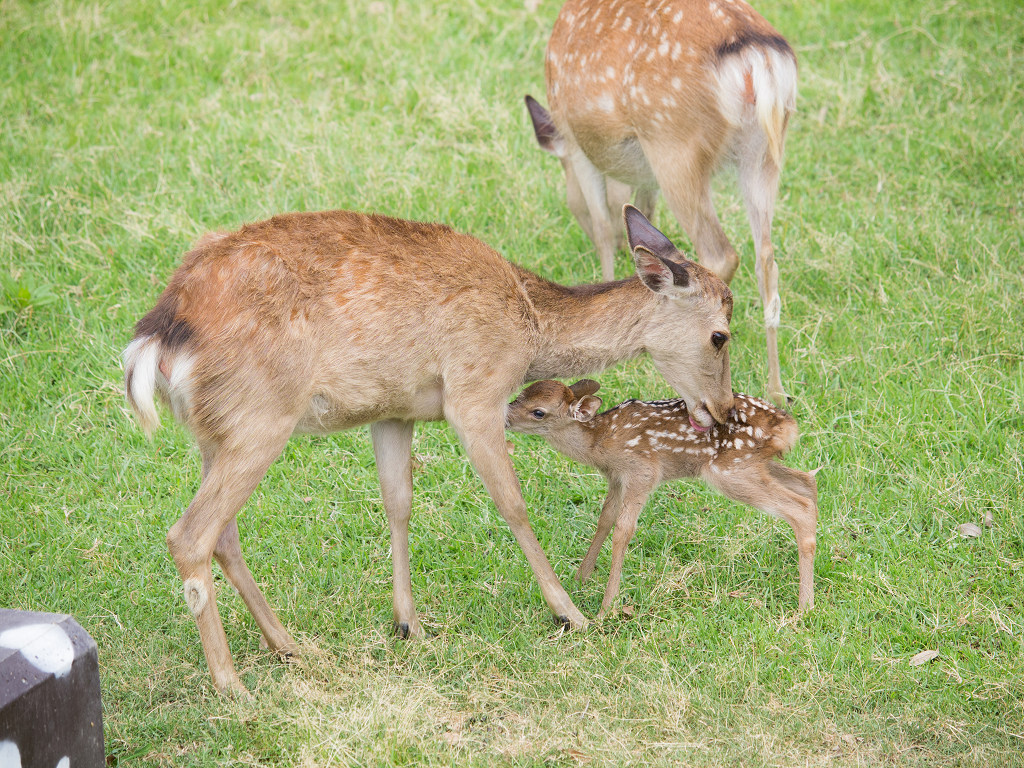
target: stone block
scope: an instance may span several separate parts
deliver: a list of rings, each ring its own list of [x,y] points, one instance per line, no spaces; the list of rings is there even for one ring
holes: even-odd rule
[[[0,609],[0,768],[102,768],[105,762],[97,646],[87,632],[69,615]]]

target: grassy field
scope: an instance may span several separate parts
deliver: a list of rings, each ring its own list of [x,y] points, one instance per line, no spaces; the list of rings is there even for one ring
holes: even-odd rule
[[[259,647],[259,634],[237,595],[226,584],[218,597],[236,664],[254,698],[237,702],[216,695],[163,538],[197,488],[200,462],[187,434],[168,419],[152,444],[144,439],[123,402],[119,353],[196,236],[288,210],[351,208],[452,224],[543,275],[573,283],[598,279],[597,258],[563,203],[558,164],[536,148],[521,97],[544,94],[542,56],[558,3],[488,2],[95,2],[0,0],[0,606],[72,613],[99,643],[108,764],[177,766],[490,765],[997,766],[1024,763],[1024,414],[1024,143],[1024,15],[1015,1],[761,2],[759,8],[793,43],[801,62],[799,110],[791,127],[775,228],[784,297],[781,366],[803,437],[788,463],[821,470],[817,608],[796,618],[796,552],[789,527],[688,484],[665,485],[651,499],[628,557],[620,602],[631,609],[580,632],[558,635],[528,565],[445,424],[418,428],[412,546],[414,595],[432,639],[409,644],[390,637],[390,547],[366,429],[291,443],[241,515],[242,541],[252,569],[287,627],[309,648],[303,665],[283,665]],[[605,489],[600,477],[517,435],[515,457],[535,528],[557,572],[584,613],[596,615],[610,558],[606,549],[591,583],[574,583]],[[764,353],[749,231],[731,179],[721,180],[719,210],[745,261],[735,279],[733,382],[738,390],[763,394]],[[671,394],[648,361],[636,361],[600,376],[605,402]],[[680,244],[686,241],[662,205],[655,219]],[[919,667],[909,659],[927,648],[940,656]],[[981,526],[976,539],[958,535],[964,522]]]

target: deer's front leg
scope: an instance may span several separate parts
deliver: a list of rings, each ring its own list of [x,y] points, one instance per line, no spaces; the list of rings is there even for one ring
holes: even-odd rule
[[[486,417],[477,417],[463,413],[446,413],[449,422],[459,435],[473,465],[500,513],[511,529],[533,570],[549,608],[559,622],[572,628],[580,628],[586,624],[586,619],[573,603],[554,572],[530,525],[519,482],[507,452],[504,428],[504,402],[489,410]]]
[[[577,150],[568,159],[588,211],[592,228],[592,239],[598,252],[602,270],[602,278],[606,281],[614,280],[614,263],[616,244],[616,236],[622,226],[609,218],[606,178],[581,151]],[[577,212],[577,219],[581,218]]]
[[[408,526],[411,513],[412,490],[411,451],[414,421],[387,420],[373,423],[370,430],[385,510],[391,534],[393,571],[393,613],[395,633],[404,638],[422,636],[423,632],[416,613],[411,587]]]

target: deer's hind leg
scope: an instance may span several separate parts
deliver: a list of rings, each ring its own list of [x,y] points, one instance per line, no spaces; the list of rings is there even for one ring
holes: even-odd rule
[[[242,555],[236,515],[224,528],[214,550],[214,556],[227,578],[236,589],[261,630],[266,645],[284,659],[299,656],[299,648],[271,608],[262,592],[257,585]]]
[[[235,670],[216,602],[212,576],[212,558],[227,529],[285,445],[291,428],[272,437],[265,435],[242,446],[207,448],[204,452],[203,478],[197,493],[181,518],[172,526],[167,535],[168,546],[182,580],[186,602],[195,619],[206,659],[215,685],[222,692],[245,692]],[[237,532],[227,531],[221,552],[228,564],[227,577],[242,584],[249,599],[257,602],[261,611],[274,615],[249,573],[247,581],[238,567],[242,555],[230,551]],[[280,638],[283,646],[291,641],[284,632],[286,640]]]
[[[768,371],[768,397],[779,406],[785,406],[787,399],[781,380],[777,338],[781,313],[778,269],[771,237],[771,230],[781,170],[768,152],[767,137],[758,130],[746,136],[741,148],[737,165],[739,184],[744,198],[755,247],[755,270],[763,311],[766,336]]]

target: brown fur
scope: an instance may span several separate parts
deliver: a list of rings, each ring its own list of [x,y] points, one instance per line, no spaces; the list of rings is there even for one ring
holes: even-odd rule
[[[707,424],[725,419],[732,403],[727,346],[716,347],[710,339],[728,337],[732,294],[712,273],[684,258],[633,208],[626,211],[638,276],[609,285],[571,288],[559,286],[511,264],[481,242],[443,226],[342,211],[288,214],[201,239],[185,258],[153,310],[142,319],[125,354],[126,392],[146,431],[159,424],[152,398],[159,394],[195,436],[203,459],[203,480],[192,503],[168,534],[168,544],[183,580],[215,684],[222,690],[240,689],[214,600],[210,560],[215,557],[254,615],[270,647],[286,655],[297,649],[248,572],[239,549],[236,515],[293,432],[325,433],[369,423],[392,538],[395,626],[403,634],[422,634],[411,593],[408,552],[408,523],[411,505],[411,445],[414,421],[446,419],[462,440],[470,459],[525,552],[553,615],[574,627],[586,622],[555,576],[530,527],[517,480],[505,450],[504,417],[509,396],[528,379],[586,374],[647,352],[668,381]],[[672,282],[678,273],[686,275],[685,286]]]
[[[608,612],[617,594],[626,550],[647,497],[661,482],[698,477],[727,496],[787,520],[793,530],[798,544],[800,581],[798,603],[801,610],[814,607],[813,560],[816,547],[817,489],[813,474],[787,468],[775,460],[793,447],[798,435],[798,425],[790,415],[761,400],[738,394],[728,420],[703,432],[693,427],[685,402],[678,400],[646,402],[631,399],[597,415],[601,400],[592,396],[597,383],[585,380],[568,387],[556,381],[541,381],[528,386],[510,405],[506,427],[512,431],[540,435],[557,450],[578,461],[598,468],[609,482],[609,491],[590,547],[578,573],[582,581],[590,576],[603,543],[614,525],[613,562],[600,613]]]
[[[754,237],[759,290],[764,308],[769,368],[769,396],[780,405],[785,399],[776,349],[779,320],[778,279],[770,233],[789,116],[795,106],[796,58],[787,41],[761,16],[742,0],[668,0],[654,4],[641,0],[567,0],[557,18],[546,50],[545,69],[550,113],[528,95],[527,104],[539,145],[559,158],[565,171],[568,205],[598,251],[606,281],[614,276],[614,253],[619,244],[618,210],[634,188],[637,206],[650,218],[659,188],[677,220],[689,236],[701,262],[728,283],[737,269],[739,257],[722,229],[711,199],[710,179],[721,165],[736,165]]]

